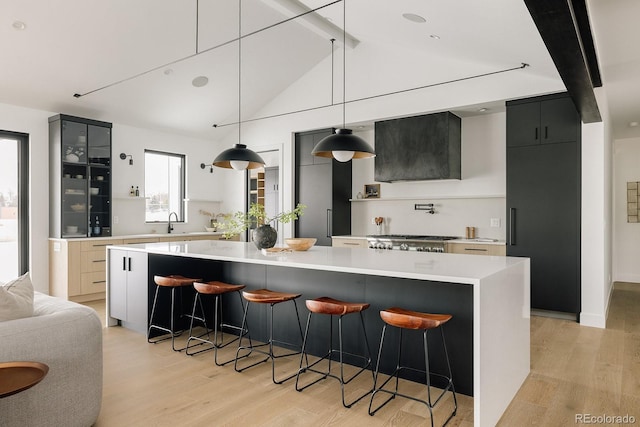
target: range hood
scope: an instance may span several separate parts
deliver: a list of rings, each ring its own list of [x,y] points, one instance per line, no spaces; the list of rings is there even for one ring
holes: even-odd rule
[[[375,181],[381,182],[461,179],[461,119],[457,116],[450,112],[438,113],[404,118],[381,121],[375,123]]]

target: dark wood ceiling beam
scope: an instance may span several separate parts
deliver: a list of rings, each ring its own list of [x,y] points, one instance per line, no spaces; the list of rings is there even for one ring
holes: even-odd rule
[[[597,72],[597,82],[600,79],[591,32],[584,29],[589,27],[584,0],[524,0],[543,40],[560,75],[581,116],[582,121],[586,123],[601,122],[601,117],[593,89],[594,84],[590,70],[589,61],[593,62],[591,68]],[[585,52],[592,48],[592,59]],[[570,1],[576,3],[575,9]],[[578,27],[583,27],[581,32]],[[583,42],[582,38],[588,41]]]

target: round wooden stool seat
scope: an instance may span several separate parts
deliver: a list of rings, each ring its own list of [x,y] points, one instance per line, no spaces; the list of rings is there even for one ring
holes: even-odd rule
[[[245,291],[242,292],[243,297],[248,301],[256,303],[264,303],[273,304],[293,300],[301,296],[301,294],[296,294],[280,292],[270,290],[266,289],[257,289],[259,290]]]
[[[174,287],[191,286],[195,282],[203,280],[199,278],[188,278],[180,275],[158,276],[154,276],[154,281],[158,286],[169,287]]]
[[[397,327],[406,329],[423,330],[433,329],[438,327],[450,320],[452,316],[448,314],[431,314],[413,311],[395,307],[384,310],[380,311],[380,315],[383,321],[388,324]]]
[[[218,281],[211,281],[209,282],[194,282],[193,285],[197,292],[203,294],[215,295],[219,295],[244,289],[246,285],[233,285]]]
[[[370,307],[370,303],[358,303],[346,302],[327,297],[322,297],[310,300],[306,300],[306,306],[310,312],[319,314],[336,315],[345,315],[345,314],[361,312]]]

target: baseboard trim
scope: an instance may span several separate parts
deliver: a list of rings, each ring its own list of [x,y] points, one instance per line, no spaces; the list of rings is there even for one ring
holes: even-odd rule
[[[553,318],[565,320],[576,321],[576,316],[574,313],[570,313],[554,311],[539,309],[531,309],[530,313],[532,316],[536,316]]]
[[[580,325],[583,326],[593,327],[602,329],[606,328],[606,316],[598,314],[586,313],[582,312],[580,315]]]

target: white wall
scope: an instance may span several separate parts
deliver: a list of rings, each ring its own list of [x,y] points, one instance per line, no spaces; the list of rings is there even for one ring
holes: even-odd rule
[[[627,182],[640,181],[640,138],[616,140],[614,144],[614,178],[613,182],[614,204],[614,212],[613,231],[614,245],[613,254],[615,262],[613,269],[614,280],[619,281],[640,283],[640,244],[640,223],[627,223],[627,193],[626,188]]]
[[[611,260],[611,233],[612,203],[611,186],[612,140],[610,132],[610,122],[604,94],[601,90],[596,93],[603,122],[582,125],[582,169],[581,272],[581,304],[580,323],[584,325],[603,328],[606,326],[606,317],[612,289]]]
[[[215,213],[223,212],[224,206],[222,202],[224,179],[221,169],[215,167],[213,173],[209,173],[210,168],[200,169],[200,163],[211,164],[213,157],[212,143],[208,141],[118,124],[114,124],[112,135],[112,162],[113,220],[112,235],[123,235],[147,233],[166,233],[167,223],[145,223],[145,202],[143,198],[138,199],[129,197],[129,191],[132,185],[139,187],[141,197],[145,194],[144,150],[149,149],[186,155],[187,186],[186,194],[189,201],[186,206],[186,222],[175,224],[174,233],[202,231],[209,221],[209,217],[200,214],[199,210]],[[118,156],[122,152],[133,155],[134,165],[129,165],[128,160],[120,160]]]

